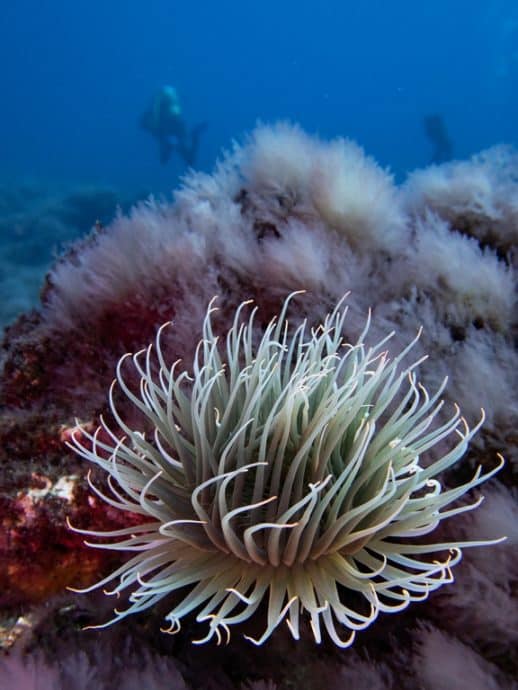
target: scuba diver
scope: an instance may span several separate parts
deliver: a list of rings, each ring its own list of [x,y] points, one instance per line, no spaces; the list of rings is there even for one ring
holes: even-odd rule
[[[423,123],[426,135],[433,147],[433,155],[431,161],[432,164],[440,164],[451,160],[453,156],[453,146],[451,141],[445,124],[443,118],[439,113],[433,115],[429,115],[424,118]]]
[[[198,148],[200,136],[207,123],[200,123],[189,132],[182,115],[181,105],[175,88],[171,86],[163,86],[153,99],[150,108],[145,111],[139,121],[141,128],[149,132],[158,141],[159,147],[160,161],[162,165],[166,164],[175,150],[181,155],[187,165],[191,167],[194,165]]]

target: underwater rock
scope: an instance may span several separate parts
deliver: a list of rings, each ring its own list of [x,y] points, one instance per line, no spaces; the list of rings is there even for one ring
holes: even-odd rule
[[[39,308],[7,327],[2,346],[0,437],[0,492],[6,509],[2,550],[4,603],[27,607],[69,586],[87,585],[109,570],[110,552],[89,550],[66,525],[67,516],[79,528],[101,531],[129,526],[124,515],[95,502],[85,483],[88,469],[62,442],[77,422],[95,429],[101,414],[112,423],[106,395],[120,356],[145,348],[165,321],[174,321],[162,344],[167,359],[192,362],[208,303],[217,294],[221,308],[213,320],[216,333],[228,331],[236,307],[246,298],[258,304],[257,336],[292,291],[306,290],[291,301],[287,317],[295,325],[305,318],[315,326],[346,292],[349,309],[344,335],[349,342],[357,342],[370,307],[373,319],[368,342],[376,343],[394,329],[395,335],[386,345],[390,357],[424,328],[414,353],[430,355],[421,380],[433,392],[447,374],[446,408],[457,402],[471,425],[476,423],[484,406],[487,419],[459,468],[445,478],[451,487],[466,480],[479,463],[487,471],[495,466],[498,452],[508,461],[498,478],[509,486],[517,463],[518,373],[515,246],[518,238],[518,163],[509,149],[487,152],[469,161],[449,163],[414,173],[402,188],[356,145],[346,140],[326,142],[310,137],[293,125],[261,127],[218,164],[213,174],[190,173],[170,204],[148,199],[71,246],[48,273]],[[420,604],[380,628],[372,625],[361,648],[390,672],[399,672],[401,658],[391,657],[392,634],[400,640],[413,637],[417,615],[443,629],[442,613],[434,617],[431,604]],[[509,676],[514,668],[503,650],[486,651],[487,623],[473,634],[477,650]],[[128,424],[139,419],[121,395],[115,400]],[[66,497],[56,494],[55,486],[74,476],[73,492]],[[455,534],[455,519],[445,529],[447,539]],[[273,678],[279,684],[284,677],[258,674],[255,679]],[[477,529],[468,527],[466,537],[477,539]],[[49,542],[58,556],[48,556]],[[102,486],[101,473],[93,479]]]
[[[35,307],[43,279],[55,259],[56,253],[94,227],[108,224],[116,214],[118,208],[126,210],[146,195],[127,195],[102,186],[52,184],[32,181],[6,184],[0,184],[0,285],[0,328],[13,321],[18,314]]]

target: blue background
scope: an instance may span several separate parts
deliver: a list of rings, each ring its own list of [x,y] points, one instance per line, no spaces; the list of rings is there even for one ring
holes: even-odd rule
[[[0,34],[0,181],[31,177],[112,185],[168,193],[186,170],[179,159],[160,167],[156,142],[136,125],[152,96],[164,83],[177,86],[188,124],[207,121],[197,166],[208,171],[221,151],[252,128],[257,121],[292,120],[323,137],[342,135],[354,138],[384,166],[390,166],[400,179],[406,171],[429,163],[432,148],[423,131],[423,116],[441,112],[454,145],[455,157],[463,157],[498,142],[516,143],[518,115],[518,5],[516,1],[444,0],[372,0],[368,2],[289,0],[195,2],[115,0],[3,0]]]

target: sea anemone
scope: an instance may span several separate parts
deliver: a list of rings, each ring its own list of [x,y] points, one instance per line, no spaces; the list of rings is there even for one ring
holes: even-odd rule
[[[422,360],[401,366],[416,340],[391,359],[386,348],[390,335],[370,348],[364,343],[370,319],[355,344],[345,342],[343,334],[347,310],[343,298],[317,329],[304,322],[293,328],[286,317],[292,295],[262,333],[256,323],[257,309],[241,303],[225,339],[215,337],[210,303],[190,373],[178,362],[167,362],[163,343],[165,324],[157,332],[155,343],[138,353],[122,356],[108,397],[117,431],[104,420],[93,435],[81,427],[72,436],[71,448],[107,472],[110,496],[90,481],[91,489],[112,507],[144,516],[143,523],[109,532],[82,531],[103,541],[89,546],[135,553],[134,557],[85,592],[114,581],[113,594],[129,591],[128,606],[99,628],[146,609],[176,592],[164,632],[178,632],[182,618],[197,609],[197,622],[208,622],[208,634],[197,643],[230,636],[230,627],[250,619],[264,600],[267,613],[265,633],[251,642],[262,644],[284,619],[295,640],[300,636],[301,618],[308,618],[315,641],[321,642],[322,625],[338,647],[350,646],[357,630],[365,629],[383,612],[400,611],[452,579],[451,567],[461,559],[461,548],[489,542],[435,543],[419,539],[433,531],[441,520],[476,507],[482,501],[450,507],[451,503],[495,473],[500,466],[482,475],[480,467],[469,482],[446,490],[436,476],[460,460],[482,420],[471,430],[457,408],[445,422],[440,397],[446,382],[431,396],[417,380],[415,370]],[[140,430],[126,422],[115,401],[115,388],[143,415]],[[439,442],[445,453],[423,465],[419,458]],[[132,379],[122,372],[132,363]]]

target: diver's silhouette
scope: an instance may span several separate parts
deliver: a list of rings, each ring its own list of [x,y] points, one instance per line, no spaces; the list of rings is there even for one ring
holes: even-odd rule
[[[437,164],[446,162],[452,159],[453,151],[453,147],[443,120],[442,115],[430,115],[425,117],[423,122],[426,134],[434,147],[431,163]]]
[[[198,148],[200,136],[207,123],[200,123],[189,132],[182,115],[179,99],[175,88],[170,86],[164,86],[154,97],[150,106],[143,114],[140,119],[140,126],[157,139],[159,146],[160,161],[163,165],[167,163],[175,149],[180,154],[188,166],[194,166]]]

